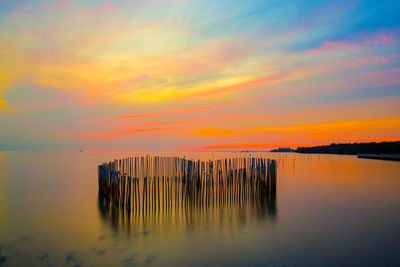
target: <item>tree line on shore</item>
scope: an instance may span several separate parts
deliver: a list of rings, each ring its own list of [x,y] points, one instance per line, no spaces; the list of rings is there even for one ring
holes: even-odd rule
[[[299,147],[292,151],[299,153],[311,153],[334,154],[346,154],[350,155],[365,154],[400,154],[400,141],[395,141],[393,142],[383,142],[375,143],[377,142],[361,143],[333,143],[329,145],[324,146],[306,147]]]

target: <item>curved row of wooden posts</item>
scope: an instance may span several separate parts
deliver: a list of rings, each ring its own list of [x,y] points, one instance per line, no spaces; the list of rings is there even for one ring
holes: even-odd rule
[[[240,205],[246,202],[253,202],[275,196],[276,190],[276,161],[263,158],[234,158],[205,161],[198,161],[175,157],[146,156],[148,157],[132,157],[113,161],[98,166],[99,195],[112,205],[130,210],[143,212],[149,210],[211,206],[216,207],[224,205]]]

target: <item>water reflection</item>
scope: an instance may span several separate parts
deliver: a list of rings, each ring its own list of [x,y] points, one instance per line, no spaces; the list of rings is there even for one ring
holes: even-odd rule
[[[98,197],[98,205],[101,216],[103,220],[111,225],[113,229],[117,231],[122,229],[141,228],[145,229],[157,227],[165,224],[192,225],[216,223],[222,220],[230,220],[244,223],[248,220],[256,219],[260,220],[268,218],[273,220],[277,214],[276,203],[276,192],[260,191],[256,188],[249,187],[244,190],[239,190],[236,186],[232,185],[227,186],[226,192],[216,195],[211,192],[205,192],[201,187],[191,187],[184,184],[173,181],[165,185],[150,183],[147,185],[137,186],[133,186],[136,193],[136,200],[131,207],[124,206],[112,200],[110,197],[99,192]]]

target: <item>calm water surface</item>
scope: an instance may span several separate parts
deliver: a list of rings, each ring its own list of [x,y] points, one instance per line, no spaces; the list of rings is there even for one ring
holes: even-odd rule
[[[278,160],[277,196],[265,205],[248,204],[243,206],[227,205],[212,209],[195,209],[184,212],[178,210],[159,216],[133,216],[129,221],[122,210],[109,210],[98,195],[97,165],[106,161],[134,155],[126,152],[0,152],[0,255],[6,256],[6,262],[0,263],[1,266],[100,266],[104,265],[125,266],[205,266],[242,266],[246,265],[275,266],[400,266],[400,163],[396,162],[362,159],[351,156],[321,155],[306,155],[286,153],[252,153],[252,156],[262,156]],[[205,160],[215,158],[249,156],[243,153],[156,153],[160,155],[176,155]],[[146,153],[134,153],[142,157]],[[72,256],[71,260],[66,260],[67,255]]]

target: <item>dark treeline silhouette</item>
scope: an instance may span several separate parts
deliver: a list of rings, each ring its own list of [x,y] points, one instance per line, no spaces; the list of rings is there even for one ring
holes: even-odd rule
[[[350,155],[365,154],[400,154],[400,141],[396,141],[394,142],[382,142],[378,143],[374,142],[366,143],[339,143],[337,144],[333,143],[329,145],[324,146],[306,147],[299,147],[293,151],[300,153],[311,153],[334,154],[346,154]]]

